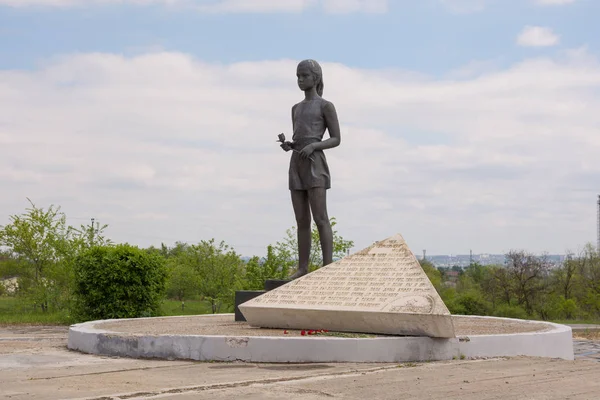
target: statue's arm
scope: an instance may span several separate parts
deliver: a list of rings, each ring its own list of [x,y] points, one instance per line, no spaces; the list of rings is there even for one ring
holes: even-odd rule
[[[339,146],[341,142],[341,136],[340,127],[336,110],[333,104],[327,101],[323,107],[323,112],[326,123],[327,128],[329,132],[330,138],[326,140],[313,144],[315,150],[323,150],[333,148]]]
[[[283,143],[279,146],[285,151],[289,151],[293,149],[293,145],[292,142],[288,141],[287,141]],[[294,119],[295,109],[297,106],[297,104],[292,107],[291,116],[292,114],[292,129],[294,124]]]
[[[297,108],[298,104],[296,104],[292,107],[291,111],[292,125],[292,132],[294,129],[294,121],[295,109]]]

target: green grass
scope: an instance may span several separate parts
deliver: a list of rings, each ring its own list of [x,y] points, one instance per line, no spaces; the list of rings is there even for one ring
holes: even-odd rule
[[[38,308],[37,310],[27,301],[21,298],[6,296],[0,296],[0,325],[67,325],[78,322],[65,311],[43,312]],[[163,301],[161,308],[161,316],[168,316],[211,314],[211,307],[209,302],[200,300],[189,300],[185,301],[185,307],[182,309],[180,301],[167,299]],[[600,320],[594,319],[592,320],[553,320],[553,322],[561,324],[585,324],[600,325]],[[376,335],[354,334],[330,332],[319,335],[338,337],[374,337]],[[231,312],[233,311],[223,306],[220,312]]]
[[[66,311],[43,312],[38,307],[37,311],[29,302],[21,298],[4,296],[0,296],[0,325],[69,325],[78,322]],[[181,302],[173,300],[164,300],[161,307],[161,316],[191,315],[206,314],[211,313],[211,307],[209,302],[197,300],[189,300],[185,302],[185,306],[182,311]],[[229,310],[224,310],[224,312],[229,312]]]
[[[343,332],[326,332],[324,333],[320,333],[315,336],[327,336],[331,337],[350,338],[375,338],[378,336],[374,334],[355,333]]]
[[[71,316],[66,312],[62,311],[50,312],[43,312],[38,308],[36,311],[31,304],[19,298],[12,297],[0,296],[0,325],[68,325],[75,322]]]
[[[189,300],[185,301],[185,306],[182,310],[182,305],[180,301],[174,300],[169,300],[167,299],[163,301],[161,309],[161,314],[164,316],[194,315],[203,314],[207,314],[212,313],[210,303],[206,301],[193,300]]]
[[[406,362],[408,363],[403,363],[398,365],[397,367],[400,368],[411,368],[416,367],[420,364],[418,364],[414,362]]]

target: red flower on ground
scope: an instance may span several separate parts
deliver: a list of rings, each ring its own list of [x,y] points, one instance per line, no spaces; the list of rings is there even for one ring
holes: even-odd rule
[[[284,334],[288,334],[288,331],[286,330],[284,330]]]
[[[302,336],[306,335],[306,334],[305,330],[302,330],[301,333]]]

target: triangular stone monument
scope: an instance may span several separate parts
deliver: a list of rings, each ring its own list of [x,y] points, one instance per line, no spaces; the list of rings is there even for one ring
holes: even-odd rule
[[[238,307],[250,325],[265,328],[328,330],[332,331],[450,338],[455,337],[454,329],[450,313],[401,235],[398,234],[375,244],[359,252],[324,267],[242,304]]]

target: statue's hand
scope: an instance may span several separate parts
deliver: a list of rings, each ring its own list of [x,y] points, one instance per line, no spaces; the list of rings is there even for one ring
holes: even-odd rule
[[[310,158],[310,157],[315,150],[314,146],[313,144],[309,144],[305,146],[300,152],[301,157],[307,159],[305,158]]]
[[[285,142],[283,142],[280,146],[283,150],[287,152],[293,149],[292,144],[291,142],[287,141]]]

